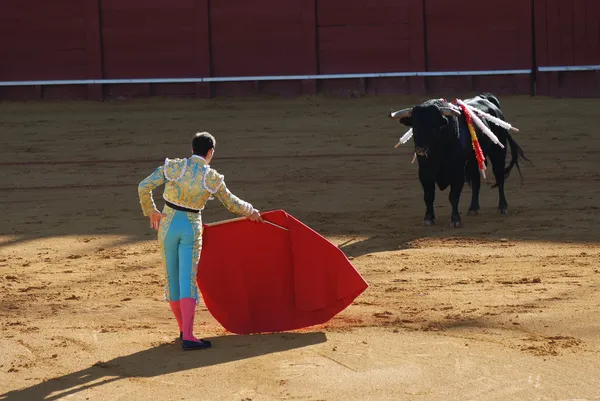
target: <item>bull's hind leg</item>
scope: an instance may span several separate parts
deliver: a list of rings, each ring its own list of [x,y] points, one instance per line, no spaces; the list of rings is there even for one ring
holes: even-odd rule
[[[468,214],[470,216],[479,214],[480,206],[479,202],[479,198],[481,183],[481,179],[479,170],[476,162],[468,162],[467,169],[466,173],[469,177],[471,183],[472,191],[471,205],[470,203]]]
[[[504,185],[505,179],[505,170],[506,148],[502,149],[495,145],[490,150],[490,158],[492,163],[494,176],[496,181],[497,186],[499,195],[499,201],[498,208],[501,214],[506,215],[508,214],[508,204],[505,195]]]
[[[461,193],[464,186],[464,179],[462,175],[460,179],[457,178],[451,185],[449,197],[450,202],[452,207],[451,220],[451,227],[458,228],[462,227],[461,217],[458,209],[460,198]]]

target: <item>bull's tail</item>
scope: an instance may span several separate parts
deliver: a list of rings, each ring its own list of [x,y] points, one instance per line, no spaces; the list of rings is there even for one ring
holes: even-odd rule
[[[521,179],[524,179],[520,169],[519,160],[523,160],[528,162],[532,165],[534,164],[525,156],[523,151],[516,141],[512,137],[508,131],[507,133],[507,139],[510,146],[511,154],[511,160],[508,166],[505,167],[504,177],[505,181],[509,176],[513,168],[516,167],[520,175]],[[496,188],[498,184],[494,184],[491,188]]]

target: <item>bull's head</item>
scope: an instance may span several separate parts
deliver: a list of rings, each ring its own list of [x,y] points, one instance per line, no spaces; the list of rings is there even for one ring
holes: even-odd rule
[[[419,156],[427,156],[430,151],[438,141],[443,128],[449,124],[448,117],[456,117],[460,116],[460,112],[450,107],[441,107],[434,104],[427,104],[404,109],[394,112],[390,112],[389,119],[400,120],[400,123],[412,128],[415,147],[415,153]]]

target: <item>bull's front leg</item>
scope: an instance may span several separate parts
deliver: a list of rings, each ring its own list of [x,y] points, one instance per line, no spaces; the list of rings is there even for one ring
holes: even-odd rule
[[[434,202],[435,198],[435,181],[420,177],[420,181],[423,188],[424,194],[424,200],[426,207],[425,218],[424,216],[423,225],[430,226],[435,224]]]
[[[461,193],[464,186],[464,177],[461,173],[460,177],[455,178],[452,183],[450,192],[449,196],[449,200],[451,204],[452,209],[451,218],[451,227],[460,228],[462,225],[460,214],[458,209],[460,198]]]

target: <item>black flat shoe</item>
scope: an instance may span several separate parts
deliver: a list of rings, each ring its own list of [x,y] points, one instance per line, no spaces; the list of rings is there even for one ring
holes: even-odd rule
[[[200,339],[200,341],[204,342],[212,346],[211,341],[204,339]],[[179,339],[182,340],[183,340],[183,334],[181,331],[180,334]]]
[[[182,345],[182,349],[185,350],[189,350],[206,349],[211,347],[211,344],[202,340],[198,342],[193,341],[183,340]]]

